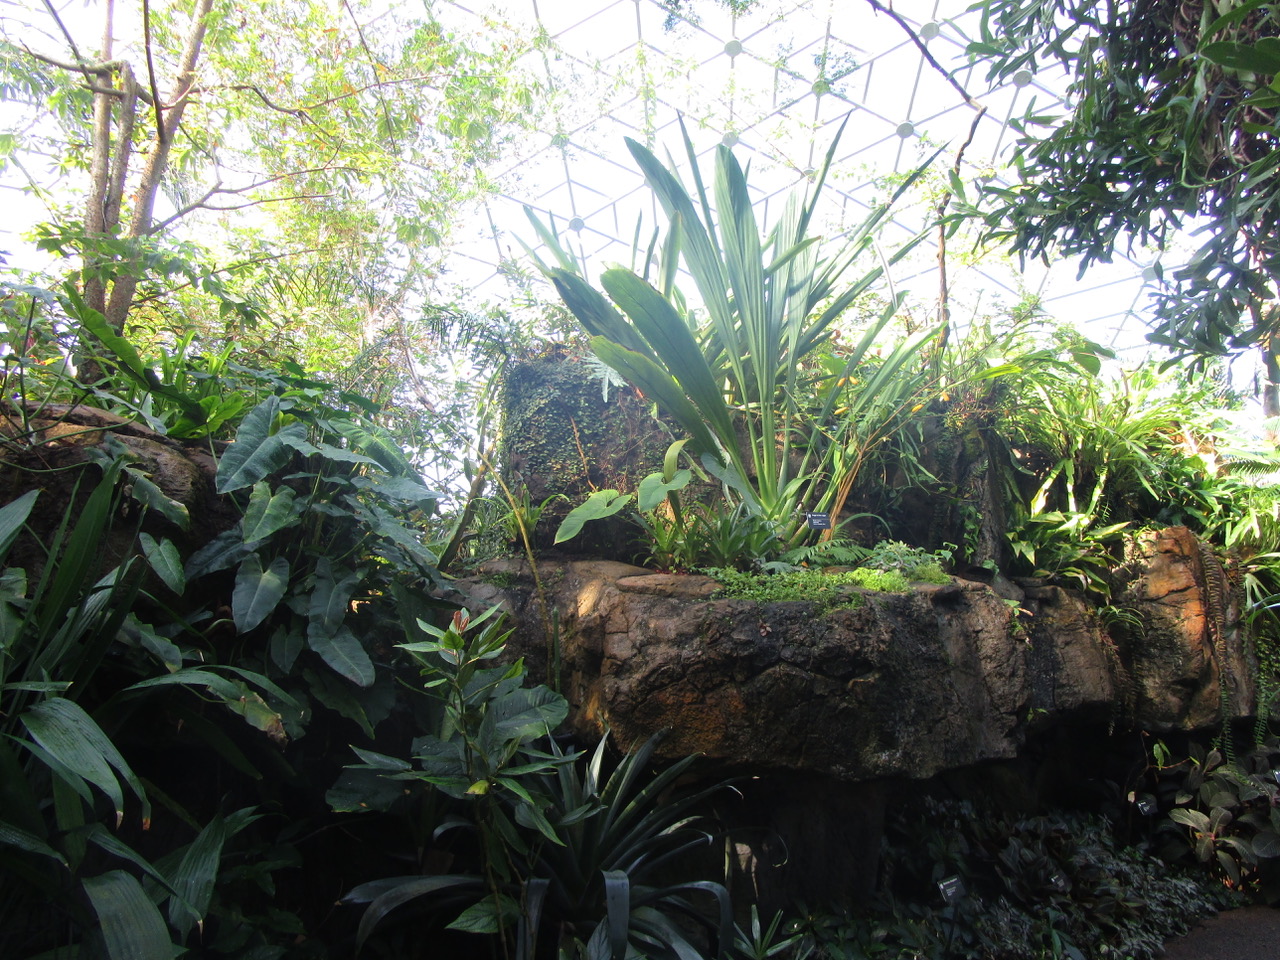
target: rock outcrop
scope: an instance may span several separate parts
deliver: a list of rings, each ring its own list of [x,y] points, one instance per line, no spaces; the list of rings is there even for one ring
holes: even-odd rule
[[[658,574],[620,563],[579,561],[541,567],[546,604],[557,611],[561,686],[573,705],[572,724],[583,735],[596,736],[607,726],[622,743],[636,742],[665,727],[672,730],[662,749],[670,756],[698,753],[755,770],[791,770],[855,782],[901,777],[917,779],[990,760],[1014,758],[1033,733],[1062,723],[1097,724],[1165,731],[1207,728],[1254,711],[1252,655],[1226,596],[1224,573],[1186,530],[1178,527],[1140,540],[1114,621],[1123,631],[1110,627],[1082,597],[1056,586],[1026,585],[1009,601],[982,583],[961,580],[899,594],[863,593],[859,606],[825,611],[809,601],[766,604],[714,597],[718,585],[708,577]],[[474,605],[501,601],[517,615],[512,646],[537,673],[550,665],[542,611],[526,567],[508,561],[494,568],[508,588],[477,580],[462,585]]]

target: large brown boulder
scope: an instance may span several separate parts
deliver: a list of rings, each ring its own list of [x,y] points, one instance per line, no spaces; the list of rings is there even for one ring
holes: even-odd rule
[[[83,406],[33,405],[0,405],[0,506],[32,490],[41,491],[27,525],[36,536],[19,538],[8,559],[9,565],[25,568],[31,578],[43,567],[45,551],[65,518],[76,519],[81,506],[101,477],[97,463],[122,456],[133,472],[124,474],[116,524],[102,547],[99,566],[104,571],[134,551],[135,527],[133,516],[140,508],[138,499],[127,495],[139,474],[187,513],[183,524],[165,518],[159,510],[149,510],[143,521],[145,531],[174,540],[185,556],[234,524],[238,516],[233,504],[215,493],[216,462],[207,444],[183,444],[105,410]]]
[[[672,729],[663,749],[670,757],[695,753],[760,770],[805,771],[847,781],[931,777],[939,772],[1017,755],[1031,733],[1064,723],[1127,725],[1156,730],[1194,730],[1253,713],[1254,701],[1247,644],[1239,630],[1216,633],[1204,606],[1204,557],[1185,530],[1153,538],[1126,591],[1130,622],[1148,624],[1117,641],[1091,605],[1060,587],[1030,586],[1019,600],[1004,600],[984,584],[962,580],[900,594],[862,593],[859,606],[823,611],[812,602],[769,603],[713,598],[718,585],[708,577],[656,574],[621,563],[577,561],[541,567],[546,603],[558,616],[544,616],[526,567],[511,561],[502,567],[504,588],[478,580],[462,584],[474,604],[504,602],[517,616],[512,645],[537,672],[550,663],[543,625],[558,622],[562,688],[573,705],[572,723],[581,734],[596,735],[607,726],[623,744],[638,741],[663,728]]]

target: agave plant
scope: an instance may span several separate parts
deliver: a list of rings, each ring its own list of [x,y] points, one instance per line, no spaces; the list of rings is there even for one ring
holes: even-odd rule
[[[609,300],[593,288],[550,230],[529,215],[559,264],[543,267],[568,307],[591,337],[591,348],[602,360],[654,400],[691,436],[690,450],[728,488],[731,498],[777,525],[787,542],[802,530],[799,510],[839,512],[869,449],[882,441],[924,383],[925,374],[911,365],[937,331],[929,330],[903,340],[879,362],[870,363],[872,350],[896,314],[900,300],[895,296],[827,379],[842,389],[827,389],[820,403],[807,401],[813,390],[805,360],[834,333],[834,324],[882,278],[886,267],[905,255],[923,235],[850,280],[855,263],[872,249],[891,205],[917,180],[927,164],[908,175],[891,198],[842,239],[838,254],[823,256],[818,237],[810,233],[818,199],[835,154],[834,141],[810,191],[793,193],[767,239],[762,240],[744,172],[728,147],[718,147],[710,195],[698,171],[693,147],[686,132],[684,141],[695,174],[693,194],[645,147],[630,139],[626,143],[670,221],[654,285],[631,269],[607,269],[600,280]],[[692,278],[708,321],[704,326],[674,284],[681,261]]]

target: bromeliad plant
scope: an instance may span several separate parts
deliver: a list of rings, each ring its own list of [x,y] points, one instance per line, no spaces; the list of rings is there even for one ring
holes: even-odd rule
[[[768,239],[762,241],[744,173],[730,150],[720,146],[710,193],[698,172],[694,150],[686,133],[685,144],[695,174],[693,194],[646,147],[628,139],[628,146],[670,221],[653,278],[621,268],[605,271],[600,281],[613,304],[591,286],[551,231],[529,215],[559,265],[542,267],[588,334],[594,353],[670,414],[690,436],[690,449],[724,486],[730,499],[778,526],[785,545],[797,545],[806,535],[801,509],[839,514],[870,451],[883,441],[926,386],[926,373],[912,365],[937,332],[928,330],[905,339],[876,363],[871,350],[897,313],[899,300],[895,297],[835,369],[816,373],[808,358],[829,341],[837,322],[915,243],[910,241],[880,264],[848,280],[855,264],[872,249],[890,207],[923,172],[924,166],[907,176],[888,204],[878,207],[842,241],[839,254],[823,256],[811,226],[836,145],[829,149],[811,194],[793,194]],[[681,262],[692,277],[707,318],[704,324],[674,285]],[[812,377],[830,381],[826,390],[816,389]]]

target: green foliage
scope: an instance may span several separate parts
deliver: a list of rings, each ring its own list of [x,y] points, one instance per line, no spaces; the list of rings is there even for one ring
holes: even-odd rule
[[[1153,767],[1155,795],[1165,803],[1168,820],[1161,826],[1167,841],[1161,853],[1170,860],[1197,863],[1235,890],[1252,891],[1272,903],[1280,899],[1280,864],[1270,862],[1280,857],[1280,791],[1274,771],[1280,761],[1280,746],[1272,739],[1233,763],[1217,749],[1206,751],[1193,744],[1189,758],[1177,763],[1159,762]]]
[[[358,749],[363,764],[353,767],[395,780],[427,782],[464,806],[444,827],[476,832],[480,859],[471,873],[382,879],[352,889],[345,902],[368,905],[361,921],[357,942],[363,946],[392,911],[425,897],[424,910],[455,915],[449,929],[502,937],[518,960],[535,957],[542,929],[553,930],[560,956],[624,958],[632,948],[649,957],[701,957],[674,916],[690,917],[703,923],[724,952],[732,927],[727,890],[710,881],[660,881],[658,870],[712,840],[692,810],[721,786],[691,792],[672,791],[693,761],[686,758],[647,780],[644,773],[659,742],[655,737],[622,760],[610,776],[604,776],[605,740],[588,759],[564,753],[549,736],[567,715],[567,702],[545,687],[525,687],[522,664],[487,666],[501,655],[507,634],[492,609],[474,620],[460,611],[443,630],[418,621],[433,639],[402,644],[421,664],[426,692],[444,707],[439,733],[415,740],[413,763]],[[695,903],[695,895],[710,897],[716,908],[708,913]],[[487,622],[485,628],[469,637],[466,632]]]
[[[829,573],[818,570],[797,570],[772,574],[739,571],[731,568],[713,569],[704,571],[722,585],[716,597],[747,600],[759,603],[771,603],[800,601],[814,603],[824,610],[839,607],[857,607],[862,600],[852,588],[859,583],[853,572]]]
[[[862,566],[870,570],[900,574],[905,581],[939,584],[949,582],[949,577],[943,570],[943,566],[951,561],[953,547],[949,546],[935,551],[930,551],[898,541],[886,540],[874,544],[861,562]]]
[[[1064,68],[1069,77],[1069,114],[1049,115],[1032,99],[1023,116],[1012,121],[1020,135],[1013,160],[1020,182],[987,188],[989,231],[1026,257],[1058,252],[1081,257],[1082,270],[1094,261],[1109,262],[1120,244],[1161,246],[1192,225],[1208,238],[1186,266],[1165,278],[1151,339],[1199,362],[1256,345],[1263,347],[1272,384],[1276,383],[1275,321],[1264,305],[1274,296],[1279,193],[1258,186],[1273,183],[1277,164],[1275,58],[1260,52],[1276,42],[1277,22],[1269,3],[1224,4],[1195,14],[1131,4],[1096,9],[1059,0],[983,0],[978,37],[970,44],[970,55],[988,64],[988,78],[1005,80],[1021,70]]]
[[[834,389],[814,408],[804,406],[805,359],[830,337],[835,321],[884,274],[882,263],[848,283],[842,278],[874,244],[889,207],[877,208],[846,240],[841,253],[825,260],[807,230],[836,146],[829,151],[811,196],[792,196],[770,238],[762,242],[743,171],[728,148],[719,147],[710,195],[699,176],[692,196],[646,147],[628,140],[628,146],[672,224],[659,257],[642,275],[621,269],[607,270],[600,281],[622,314],[588,284],[551,232],[535,221],[535,227],[557,258],[557,266],[543,268],[588,334],[595,353],[673,417],[690,438],[690,449],[705,469],[724,484],[729,499],[778,526],[785,544],[806,534],[798,519],[800,505],[838,514],[867,455],[899,421],[924,382],[910,366],[933,335],[929,332],[905,339],[879,363],[867,363],[872,346],[894,317],[897,303],[891,304],[845,357],[830,382],[850,385],[853,370],[867,373],[859,389]],[[673,286],[679,260],[691,274],[709,321],[702,327]],[[891,264],[908,251],[914,240],[888,257]],[[915,171],[897,191],[895,200],[922,171]],[[696,172],[695,152],[686,135],[686,150]],[[709,216],[713,194],[719,219]]]
[[[799,925],[821,958],[864,960],[869,957],[966,958],[1017,960],[1034,957],[1094,960],[1118,956],[1152,960],[1162,954],[1165,941],[1184,930],[1196,917],[1215,912],[1228,902],[1221,889],[1172,873],[1152,856],[1115,844],[1108,822],[1076,814],[1058,813],[1022,818],[953,800],[941,802],[928,798],[908,804],[889,822],[882,864],[883,890],[853,916],[812,913]],[[958,898],[948,905],[939,895],[938,882],[957,877],[961,885]]]
[[[880,592],[905,592],[910,589],[911,581],[902,573],[896,570],[881,570],[864,567],[848,572],[849,581],[859,587]]]

